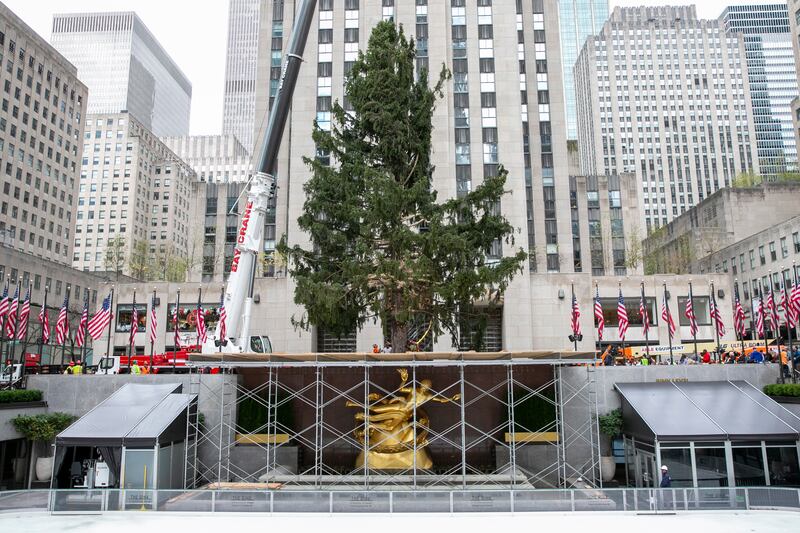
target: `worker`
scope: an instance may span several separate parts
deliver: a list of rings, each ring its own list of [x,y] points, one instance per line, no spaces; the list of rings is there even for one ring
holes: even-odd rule
[[[381,352],[381,351],[377,343],[374,343],[372,347],[372,352],[373,354],[377,354]]]
[[[72,374],[72,369],[74,366],[74,361],[70,361],[69,365],[67,367],[63,373],[67,375]]]
[[[134,360],[131,366],[130,370],[131,374],[137,375],[141,374],[141,370],[136,360]]]
[[[150,373],[149,367],[147,365],[143,365],[145,366],[140,367],[140,373],[144,375]]]
[[[80,360],[76,363],[71,363],[72,373],[74,375],[81,375],[83,372],[83,368]]]

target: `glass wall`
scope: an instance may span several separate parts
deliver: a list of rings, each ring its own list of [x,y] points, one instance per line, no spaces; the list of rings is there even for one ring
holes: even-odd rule
[[[665,465],[668,467],[670,476],[672,479],[672,487],[690,487],[694,486],[692,457],[691,449],[688,442],[679,444],[668,444],[661,448],[661,466]],[[676,446],[668,448],[666,446]]]
[[[129,489],[150,489],[154,488],[154,449],[135,450],[126,448],[125,453],[124,482],[124,488]]]
[[[694,449],[696,470],[697,486],[704,487],[728,487],[727,466],[724,442],[710,442],[708,443],[695,443]]]
[[[784,443],[778,442],[772,444],[767,442],[766,451],[770,486],[789,486],[800,487],[800,469],[798,466],[798,458],[797,443],[790,441]]]
[[[763,449],[760,442],[743,442],[741,443],[734,443],[732,451],[734,477],[736,486],[762,486],[766,484]]]

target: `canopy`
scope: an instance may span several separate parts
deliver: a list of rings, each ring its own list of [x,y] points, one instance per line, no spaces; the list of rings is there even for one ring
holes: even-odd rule
[[[789,411],[746,381],[715,381],[704,382],[616,383],[615,388],[622,395],[623,430],[626,434],[647,440],[672,441],[770,440],[800,440],[800,418]]]
[[[181,440],[185,434],[186,414],[187,406],[196,401],[197,395],[181,394],[181,384],[137,384],[129,383],[122,387],[86,414],[56,437],[56,446],[132,446],[151,447],[159,443]]]

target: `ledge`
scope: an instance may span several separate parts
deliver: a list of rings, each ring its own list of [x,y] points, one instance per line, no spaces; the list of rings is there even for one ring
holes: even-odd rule
[[[0,410],[22,409],[35,408],[47,408],[47,401],[38,401],[36,402],[20,402],[4,403],[0,403]]]
[[[240,445],[259,444],[280,444],[288,442],[290,440],[288,434],[241,434],[237,433],[235,436],[235,442]]]
[[[794,396],[774,396],[768,395],[768,397],[779,403],[790,404],[800,404],[800,397]]]
[[[559,442],[559,432],[517,432],[512,435],[511,433],[505,433],[504,438],[505,442],[526,443],[540,443]]]

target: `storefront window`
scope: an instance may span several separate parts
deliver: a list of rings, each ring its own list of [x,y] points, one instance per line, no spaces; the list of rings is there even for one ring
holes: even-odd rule
[[[131,329],[131,324],[133,305],[131,304],[117,304],[116,324],[115,328],[116,332],[129,332]],[[147,317],[147,304],[143,303],[137,303],[136,306],[137,314],[138,332],[142,332],[146,331]]]
[[[766,483],[764,470],[763,457],[763,450],[761,446],[755,447],[750,447],[734,446],[732,451],[733,455],[733,467],[736,487],[755,486],[762,486]]]
[[[182,305],[179,310],[178,317],[178,330],[181,332],[194,332],[196,328],[197,305],[187,307]],[[219,319],[219,303],[213,304],[203,304],[203,308],[206,326],[209,330],[215,328]],[[174,331],[174,323],[172,318],[175,310],[175,304],[168,304],[168,315],[170,318],[167,324],[167,331],[171,332]]]
[[[727,469],[725,451],[724,447],[698,447],[696,444],[695,451],[695,457],[697,481],[697,485],[701,487],[728,487]]]
[[[672,487],[691,487],[694,485],[692,471],[691,450],[688,448],[661,448],[661,466],[665,465],[668,467],[670,476],[672,479]]]
[[[796,487],[800,486],[800,468],[798,468],[798,454],[796,445],[792,443],[782,446],[770,446],[768,442],[766,451],[769,468],[770,484],[776,486],[792,486]]]

